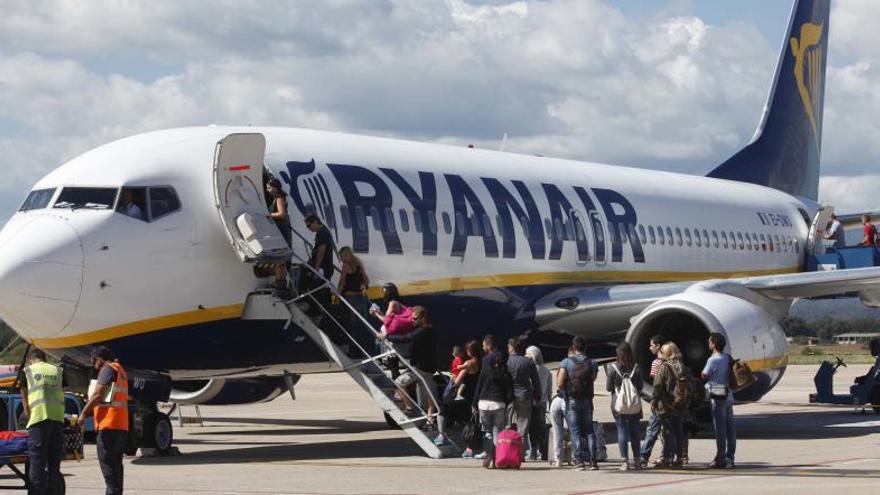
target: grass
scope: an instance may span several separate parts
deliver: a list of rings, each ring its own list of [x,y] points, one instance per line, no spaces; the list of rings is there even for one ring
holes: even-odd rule
[[[806,345],[790,345],[788,352],[788,364],[820,364],[823,360],[827,360],[833,363],[836,362],[835,356],[839,357],[847,364],[874,364],[875,358],[870,355],[870,351],[866,345],[842,345],[832,344],[830,345],[816,345],[808,348]]]

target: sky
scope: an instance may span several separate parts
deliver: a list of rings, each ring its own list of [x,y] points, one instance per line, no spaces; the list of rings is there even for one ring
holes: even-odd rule
[[[788,0],[691,1],[687,0],[556,0],[511,2],[500,0],[333,0],[318,2],[236,1],[180,2],[0,0],[0,171],[0,224],[6,222],[38,179],[62,163],[98,145],[136,133],[171,127],[215,124],[305,127],[497,149],[506,132],[505,150],[703,175],[749,142],[767,96],[792,3]],[[833,0],[819,199],[845,212],[880,209],[880,118],[880,57],[872,20],[880,19],[880,3],[875,0]]]

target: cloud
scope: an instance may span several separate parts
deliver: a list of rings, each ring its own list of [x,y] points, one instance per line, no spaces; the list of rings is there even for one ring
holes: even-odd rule
[[[743,23],[711,24],[680,9],[629,18],[610,2],[597,0],[497,1],[476,5],[465,0],[438,2],[343,0],[321,2],[215,1],[210,10],[191,2],[35,2],[10,0],[0,18],[0,144],[6,179],[0,187],[0,220],[9,214],[37,178],[63,161],[98,144],[127,135],[160,128],[213,123],[300,126],[496,148],[503,133],[509,134],[506,150],[704,174],[748,141],[757,123],[778,54],[777,41],[768,42],[754,25]],[[841,0],[834,3],[823,144],[824,171],[840,178],[832,190],[854,186],[845,176],[875,174],[869,166],[880,159],[878,71],[880,54],[872,49],[873,29],[866,20],[880,14],[879,3],[866,0]]]

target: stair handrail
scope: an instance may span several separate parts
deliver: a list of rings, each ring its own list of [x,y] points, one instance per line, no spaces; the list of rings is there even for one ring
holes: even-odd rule
[[[403,392],[410,400],[426,417],[439,415],[440,408],[431,387],[422,375],[420,371],[411,364],[408,359],[404,358],[391,342],[386,339],[379,339],[381,333],[376,330],[374,326],[367,321],[360,312],[355,309],[344,297],[340,291],[327,279],[299,255],[294,252],[293,257],[299,260],[299,265],[308,269],[311,274],[321,280],[338,300],[345,305],[349,312],[355,314],[358,319],[388,351],[393,351],[400,361],[424,387],[424,390],[428,391],[428,401],[434,405],[435,414],[428,414],[405,390]],[[343,332],[360,350],[366,357],[373,358],[373,354],[364,349],[350,333],[348,329],[340,323],[314,298],[313,293],[318,290],[313,288],[304,294],[296,297],[293,301],[308,295],[334,322]],[[432,385],[435,390],[436,385]],[[402,387],[398,387],[401,391]]]

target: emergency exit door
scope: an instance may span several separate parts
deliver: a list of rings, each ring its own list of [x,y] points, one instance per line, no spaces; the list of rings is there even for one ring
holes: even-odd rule
[[[291,251],[275,223],[269,217],[265,198],[263,180],[263,163],[266,145],[265,137],[261,134],[229,134],[216,144],[213,171],[215,202],[224,230],[235,252],[243,262],[275,263],[290,260]]]

